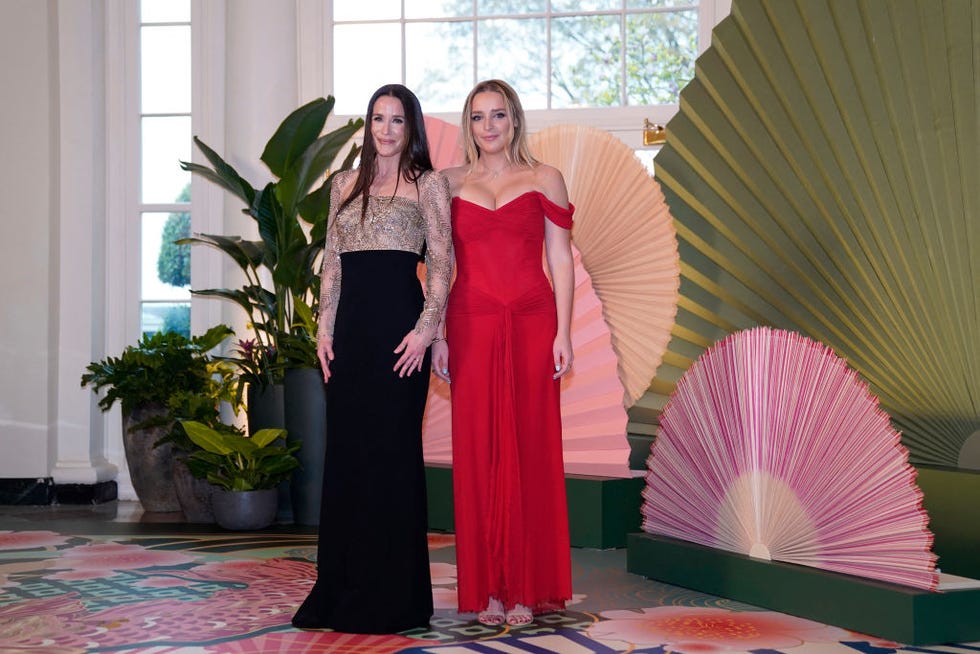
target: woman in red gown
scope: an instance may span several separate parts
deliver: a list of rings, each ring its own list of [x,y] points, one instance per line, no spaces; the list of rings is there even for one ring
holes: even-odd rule
[[[447,304],[445,340],[433,343],[433,367],[437,375],[451,383],[454,492],[459,612],[476,612],[483,624],[528,624],[534,612],[562,609],[571,595],[571,569],[562,454],[559,381],[571,368],[573,356],[570,337],[573,273],[570,233],[573,208],[569,204],[565,183],[559,170],[536,161],[527,149],[525,120],[518,96],[506,82],[490,80],[478,84],[467,97],[462,124],[468,163],[445,172],[452,192],[451,216],[457,275]],[[544,273],[542,248],[552,281]]]

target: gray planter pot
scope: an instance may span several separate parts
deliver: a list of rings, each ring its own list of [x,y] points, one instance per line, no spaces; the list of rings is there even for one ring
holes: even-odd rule
[[[135,408],[131,413],[123,415],[123,441],[125,454],[132,484],[144,511],[151,512],[176,512],[181,510],[174,485],[173,476],[173,455],[172,446],[168,443],[155,448],[153,444],[168,433],[169,426],[152,427],[131,432],[131,427],[153,416],[167,415],[167,410],[159,405],[146,405]]]
[[[299,442],[301,447],[295,454],[301,465],[293,471],[290,481],[290,491],[293,522],[302,525],[318,525],[320,521],[320,509],[322,492],[326,434],[326,395],[322,372],[318,369],[306,368],[286,369],[284,384],[285,425],[288,443]]]
[[[239,531],[246,530],[257,530],[270,526],[275,520],[278,501],[277,489],[271,489],[247,491],[228,491],[214,486],[212,496],[212,506],[217,524],[226,529]]]
[[[286,428],[284,413],[284,384],[275,384],[264,387],[254,386],[250,383],[247,390],[247,404],[248,430],[250,435],[259,430],[267,428]],[[290,483],[288,479],[278,486],[278,504],[276,520],[281,523],[287,523],[293,520],[291,501]]]
[[[205,479],[198,479],[192,476],[186,464],[186,455],[178,454],[174,456],[173,469],[174,482],[178,501],[187,523],[204,524],[214,524],[215,520],[212,505],[213,486]]]

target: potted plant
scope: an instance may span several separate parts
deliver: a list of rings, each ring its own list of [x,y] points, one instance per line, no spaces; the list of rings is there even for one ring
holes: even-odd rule
[[[193,408],[199,418],[207,411],[216,416],[221,400],[234,401],[234,369],[227,363],[214,358],[208,353],[234,332],[226,325],[220,325],[190,339],[173,332],[145,334],[135,346],[128,346],[119,357],[109,357],[89,364],[81,378],[81,387],[91,386],[96,393],[107,389],[97,405],[106,412],[118,401],[122,410],[124,450],[134,489],[144,509],[150,512],[171,512],[182,510],[174,487],[173,466],[173,446],[167,437],[172,435],[176,420],[187,417]]]
[[[242,287],[193,290],[197,295],[221,298],[238,304],[245,311],[253,337],[240,340],[235,356],[227,359],[239,366],[241,383],[247,386],[249,429],[253,431],[267,427],[285,427],[293,440],[303,440],[302,463],[296,485],[281,489],[280,514],[302,524],[318,524],[325,432],[325,392],[316,352],[316,319],[320,289],[319,267],[326,234],[332,176],[351,167],[361,149],[353,144],[338,169],[330,172],[331,165],[356,132],[363,128],[363,119],[352,120],[332,132],[320,135],[334,104],[334,97],[315,99],[289,114],[267,143],[260,158],[276,178],[259,191],[199,138],[193,139],[211,166],[181,161],[182,168],[218,184],[244,202],[243,212],[255,219],[260,240],[247,240],[239,236],[197,234],[177,242],[212,246],[228,255],[241,269],[246,280]],[[271,279],[271,288],[262,284],[264,278]]]
[[[293,454],[300,448],[299,444],[279,445],[285,434],[283,429],[262,429],[248,437],[239,431],[227,430],[221,431],[195,421],[183,421],[182,425],[190,440],[200,448],[189,456],[187,463],[189,469],[195,477],[206,479],[214,488],[212,500],[216,522],[225,529],[240,530],[262,529],[275,521],[277,506],[277,487],[300,464]]]
[[[212,166],[181,161],[181,168],[212,181],[242,200],[245,213],[256,221],[260,240],[247,240],[241,237],[198,233],[177,242],[211,246],[227,254],[242,270],[246,282],[240,287],[191,290],[196,295],[222,298],[242,306],[253,332],[249,350],[234,360],[244,369],[241,379],[253,389],[281,382],[284,369],[291,366],[318,367],[314,346],[312,358],[282,360],[278,356],[281,340],[293,337],[302,342],[315,338],[315,320],[306,320],[296,312],[305,307],[315,316],[319,294],[319,260],[324,246],[331,183],[333,175],[352,166],[361,148],[353,144],[339,168],[331,173],[330,167],[342,149],[363,126],[363,119],[351,120],[334,131],[320,135],[334,104],[334,97],[315,99],[290,113],[268,141],[260,158],[277,179],[257,190],[215,152],[195,135],[194,142]],[[261,282],[266,273],[271,280],[271,289]]]

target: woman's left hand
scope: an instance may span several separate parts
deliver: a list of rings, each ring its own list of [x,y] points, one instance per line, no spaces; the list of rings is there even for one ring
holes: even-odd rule
[[[402,353],[393,369],[397,372],[399,377],[403,377],[408,376],[417,371],[421,371],[425,353],[431,339],[417,333],[413,330],[406,335],[395,349],[394,354]]]
[[[556,336],[553,346],[554,364],[554,368],[555,372],[553,376],[556,380],[566,375],[571,369],[574,357],[571,342],[569,337]]]

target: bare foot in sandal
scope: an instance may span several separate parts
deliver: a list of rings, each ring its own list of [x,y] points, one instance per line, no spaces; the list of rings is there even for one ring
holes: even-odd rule
[[[518,626],[529,624],[533,621],[533,617],[531,609],[521,604],[516,604],[514,608],[506,613],[506,621],[509,625]]]
[[[490,626],[498,626],[503,624],[505,620],[505,613],[503,605],[501,601],[495,598],[491,597],[485,610],[478,613],[477,620],[482,624]]]

